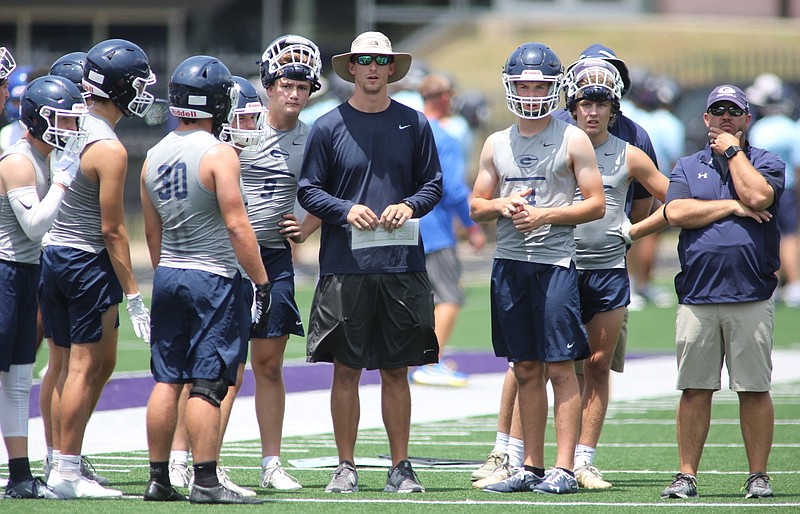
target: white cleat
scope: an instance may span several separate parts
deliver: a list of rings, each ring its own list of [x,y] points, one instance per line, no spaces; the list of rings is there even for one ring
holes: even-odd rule
[[[283,491],[292,491],[301,489],[302,487],[298,480],[290,475],[282,468],[280,463],[277,462],[267,467],[262,467],[260,487],[265,488],[272,488]]]
[[[74,480],[64,480],[58,471],[52,469],[47,485],[54,490],[57,494],[66,499],[85,498],[92,498],[96,499],[109,498],[119,498],[123,496],[123,492],[118,490],[106,488],[95,482],[84,477],[80,477]]]
[[[189,487],[192,481],[193,469],[187,465],[189,464],[172,461],[169,465],[169,476],[170,482],[173,487],[178,487],[185,488]]]

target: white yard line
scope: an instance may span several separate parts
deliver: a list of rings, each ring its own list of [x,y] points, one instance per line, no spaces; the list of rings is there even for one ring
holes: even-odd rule
[[[472,375],[468,388],[441,388],[412,385],[412,424],[494,414],[498,411],[503,374]],[[84,453],[90,454],[146,450],[145,407],[112,411],[101,411],[94,414],[88,426],[84,444]],[[673,396],[677,402],[678,393],[675,389],[676,364],[674,356],[663,356],[628,361],[624,374],[613,374],[612,401],[623,401],[654,397]],[[333,432],[329,410],[329,392],[324,390],[291,394],[287,395],[284,437]],[[236,402],[226,436],[226,442],[259,439],[259,434],[255,414],[253,397],[239,397]],[[800,349],[775,351],[773,358],[774,366],[773,383],[800,381]],[[380,385],[370,385],[361,387],[361,428],[382,428],[380,408]],[[33,418],[30,423],[29,452],[32,461],[40,460],[46,452],[41,418]],[[5,462],[7,458],[4,446],[0,451],[0,462]],[[727,375],[723,373],[723,387],[727,387]]]

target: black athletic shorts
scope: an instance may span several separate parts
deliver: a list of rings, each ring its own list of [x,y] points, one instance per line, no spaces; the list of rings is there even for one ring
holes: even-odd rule
[[[402,273],[330,275],[320,277],[312,304],[307,342],[307,361],[312,362],[331,362],[335,360],[349,367],[363,369],[390,369],[438,362],[438,344],[434,331],[433,296],[427,272]]]

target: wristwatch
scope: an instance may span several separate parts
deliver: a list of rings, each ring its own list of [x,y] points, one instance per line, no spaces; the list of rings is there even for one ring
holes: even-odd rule
[[[733,145],[729,147],[724,151],[724,156],[728,159],[730,159],[743,149],[739,146]]]
[[[400,203],[402,203],[408,207],[412,210],[412,216],[415,209],[413,205],[410,201],[406,200],[404,200]]]

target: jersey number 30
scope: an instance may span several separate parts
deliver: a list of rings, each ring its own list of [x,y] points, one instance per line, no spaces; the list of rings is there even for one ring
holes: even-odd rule
[[[179,162],[173,166],[165,165],[160,166],[158,170],[158,174],[161,181],[161,186],[158,192],[158,196],[160,200],[168,200],[174,197],[176,199],[181,200],[186,198],[188,194],[187,179],[187,171],[185,163]]]

